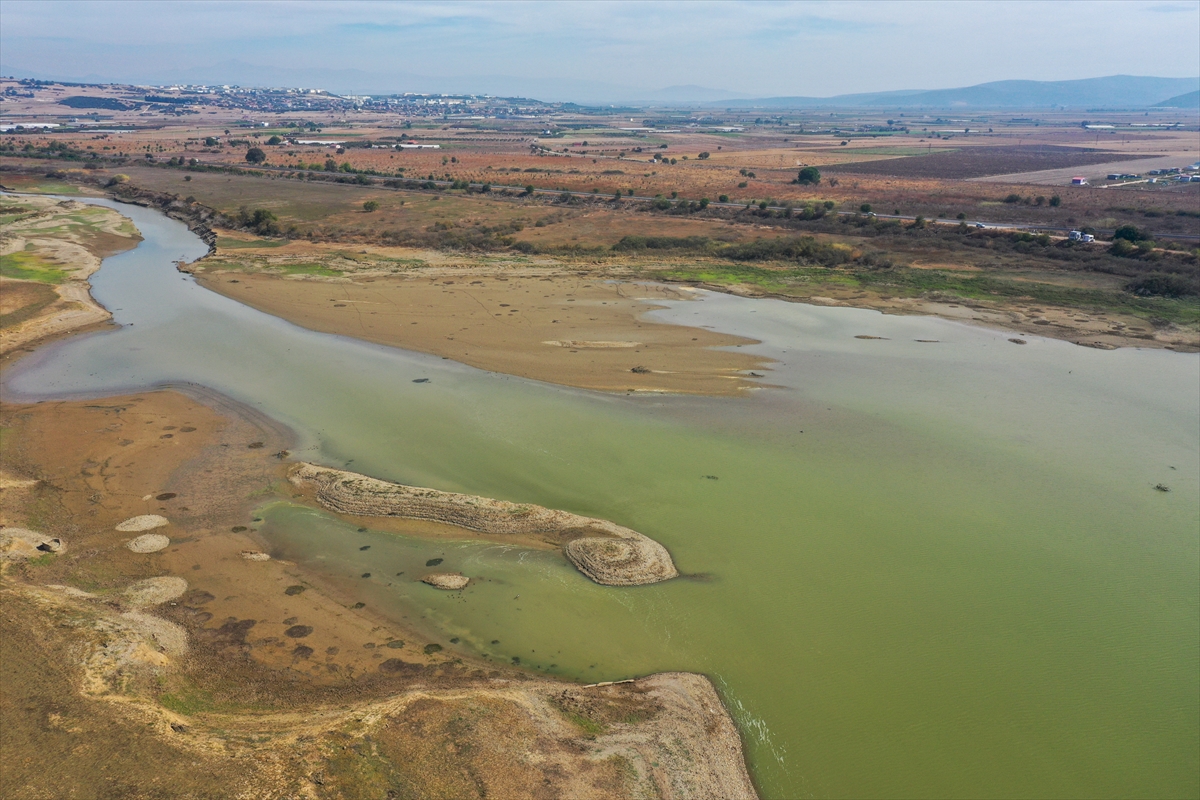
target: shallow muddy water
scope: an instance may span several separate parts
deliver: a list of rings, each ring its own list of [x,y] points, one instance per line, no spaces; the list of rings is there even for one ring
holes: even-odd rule
[[[743,732],[752,769],[764,796],[1195,796],[1200,782],[1200,357],[1161,351],[1097,351],[1036,337],[1014,346],[1006,334],[945,321],[705,294],[654,313],[656,317],[759,338],[757,349],[779,361],[766,380],[778,386],[738,399],[598,395],[475,370],[449,361],[306,331],[203,290],[169,263],[206,250],[182,225],[144,209],[119,205],[147,238],[136,250],[109,259],[93,278],[94,294],[125,328],[50,345],[4,376],[11,397],[113,392],[174,382],[202,383],[293,427],[302,442],[301,457],[407,483],[539,504],[614,520],[662,541],[687,577],[655,586],[622,589],[593,585],[556,554],[470,541],[433,541],[365,531],[308,508],[276,501],[263,509],[263,531],[275,553],[318,569],[375,610],[425,628],[449,649],[590,681],[675,669],[705,672],[718,683]],[[413,581],[434,557],[477,580],[462,593],[441,592]]]

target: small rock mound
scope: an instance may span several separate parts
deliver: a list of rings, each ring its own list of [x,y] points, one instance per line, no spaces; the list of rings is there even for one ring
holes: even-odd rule
[[[270,560],[270,555],[259,551],[242,550],[240,554],[243,559],[251,561],[265,561]]]
[[[436,588],[447,590],[459,590],[467,586],[470,580],[469,578],[458,573],[432,573],[421,578],[421,581]]]
[[[663,546],[647,537],[635,538],[585,537],[569,541],[563,547],[564,554],[581,572],[596,582],[605,585],[638,585],[663,581],[678,576],[669,554]]]
[[[23,528],[3,528],[0,532],[0,559],[16,561],[39,557],[48,553],[60,553],[65,547],[65,543],[61,539]]]
[[[145,579],[129,586],[124,593],[124,597],[129,604],[137,607],[156,605],[181,597],[187,590],[188,585],[186,580],[172,576],[164,576]]]
[[[136,553],[149,553],[161,551],[171,544],[169,537],[159,534],[146,534],[129,541],[126,545],[127,548]]]
[[[140,515],[127,519],[116,526],[116,530],[123,532],[138,532],[152,529],[168,525],[169,521],[166,518],[159,515]]]

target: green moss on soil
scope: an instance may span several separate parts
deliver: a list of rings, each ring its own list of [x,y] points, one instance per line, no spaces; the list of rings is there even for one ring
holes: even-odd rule
[[[60,268],[49,260],[39,256],[27,248],[26,250],[0,256],[0,275],[7,278],[35,281],[40,283],[55,284],[63,282],[68,277],[68,272]]]

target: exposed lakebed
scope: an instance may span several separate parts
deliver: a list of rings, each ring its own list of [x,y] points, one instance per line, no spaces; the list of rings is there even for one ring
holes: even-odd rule
[[[696,301],[672,303],[654,316],[762,340],[750,349],[778,360],[765,381],[779,386],[741,398],[599,395],[471,369],[454,362],[310,332],[207,291],[171,266],[207,250],[183,225],[143,208],[113,205],[134,220],[146,240],[134,250],[108,259],[92,280],[94,294],[123,328],[54,344],[26,358],[4,376],[6,393],[29,397],[106,393],[172,383],[201,383],[289,425],[302,440],[298,457],[394,481],[554,508],[614,521],[665,544],[685,577],[650,586],[615,589],[590,583],[557,553],[476,541],[422,539],[366,530],[307,507],[277,501],[263,509],[265,535],[277,553],[320,570],[374,609],[437,632],[449,647],[574,678],[605,681],[669,669],[705,672],[719,684],[744,734],[753,772],[765,796],[842,795],[1189,795],[1200,788],[1200,370],[1200,356],[1157,351],[1096,351],[1037,337],[1018,347],[1002,332],[931,319],[704,294]],[[445,592],[415,581],[434,557],[440,570],[474,578],[462,592]]]

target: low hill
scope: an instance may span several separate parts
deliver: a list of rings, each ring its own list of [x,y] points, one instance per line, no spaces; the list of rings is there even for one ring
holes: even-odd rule
[[[927,91],[899,91],[879,93],[842,95],[825,98],[805,97],[778,97],[747,101],[728,101],[725,105],[764,107],[821,107],[964,108],[1045,108],[1060,107],[1083,108],[1138,108],[1166,104],[1165,97],[1174,100],[1189,97],[1200,84],[1200,78],[1168,78],[1118,75],[1098,78],[1066,81],[1041,81],[1019,80],[990,82],[968,87]]]
[[[1192,109],[1200,108],[1200,90],[1198,90],[1172,97],[1155,104],[1156,106],[1161,107],[1181,108]]]

